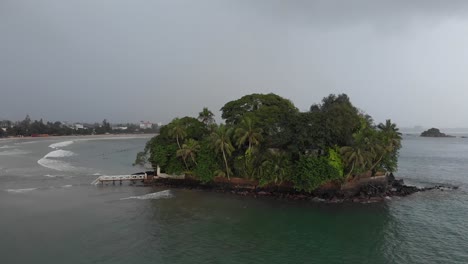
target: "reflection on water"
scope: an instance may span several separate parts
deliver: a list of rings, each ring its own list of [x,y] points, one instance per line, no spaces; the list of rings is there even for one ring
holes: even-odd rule
[[[4,227],[0,239],[0,263],[396,263],[467,263],[468,228],[464,221],[468,211],[467,181],[465,174],[468,156],[468,141],[455,141],[413,138],[404,138],[399,175],[416,184],[456,183],[461,189],[453,191],[430,191],[375,204],[346,204],[330,205],[317,203],[263,199],[191,190],[170,190],[149,187],[111,186],[92,186],[88,184],[99,175],[122,174],[136,170],[130,165],[136,153],[144,147],[146,139],[78,141],[73,138],[74,144],[58,145],[64,151],[70,151],[77,155],[58,158],[76,167],[86,169],[79,172],[61,172],[40,166],[37,161],[53,150],[49,145],[65,141],[46,141],[20,145],[19,149],[31,152],[21,155],[0,157],[0,226]],[[155,199],[164,193],[164,199]]]

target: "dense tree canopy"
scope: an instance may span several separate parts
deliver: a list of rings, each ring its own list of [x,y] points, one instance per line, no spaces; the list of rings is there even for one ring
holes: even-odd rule
[[[330,181],[341,181],[369,171],[373,174],[378,172],[395,171],[397,167],[398,153],[401,146],[401,136],[395,124],[388,120],[383,124],[375,125],[371,117],[359,111],[345,94],[333,95],[324,98],[320,104],[313,104],[308,112],[299,112],[292,102],[274,94],[251,94],[225,104],[221,110],[226,124],[215,125],[212,113],[205,107],[197,119],[190,117],[176,118],[169,124],[161,128],[160,134],[148,142],[144,152],[138,154],[137,163],[149,162],[154,167],[159,166],[163,172],[174,174],[190,174],[204,182],[212,181],[215,176],[240,177],[258,180],[261,185],[291,182],[297,190],[310,192],[319,186]]]
[[[1,120],[0,123],[0,137],[13,136],[22,136],[47,135],[54,135],[58,136],[67,135],[83,135],[102,134],[111,133],[115,134],[120,133],[156,133],[159,129],[157,125],[155,125],[151,128],[141,129],[137,124],[118,124],[113,126],[118,127],[124,127],[127,129],[113,129],[108,121],[105,118],[102,123],[87,124],[81,128],[78,128],[73,125],[60,122],[45,122],[41,119],[32,121],[28,114],[25,119],[18,122],[14,122],[7,120]]]

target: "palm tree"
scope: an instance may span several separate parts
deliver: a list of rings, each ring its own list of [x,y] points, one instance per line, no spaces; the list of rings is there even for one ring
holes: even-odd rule
[[[248,142],[248,153],[251,153],[252,147],[259,144],[263,138],[261,133],[263,132],[261,128],[254,128],[254,124],[251,118],[245,117],[240,124],[240,127],[236,129],[237,145],[241,146],[245,144],[245,142]]]
[[[182,148],[182,147],[180,143],[180,140],[183,140],[187,135],[187,133],[184,126],[183,126],[182,122],[179,118],[175,118],[171,123],[171,126],[168,133],[170,134],[168,135],[176,139],[177,144],[180,151]],[[184,156],[182,156],[182,158],[186,168],[188,169],[188,166],[186,160]]]
[[[172,125],[169,131],[169,135],[174,138],[176,139],[177,144],[180,150],[182,148],[180,142],[180,140],[183,140],[187,135],[187,133],[184,126],[179,118],[175,118],[171,123],[173,123],[170,125]]]
[[[279,152],[275,152],[270,150],[270,154],[267,157],[262,163],[259,169],[261,178],[268,179],[268,181],[273,181],[275,184],[282,183],[286,177],[290,172],[291,164],[286,154]]]
[[[202,122],[206,125],[213,124],[214,122],[214,114],[206,107],[205,106],[201,112],[199,112],[198,120]]]
[[[350,177],[355,170],[356,169],[361,169],[359,170],[365,169],[366,165],[369,163],[370,153],[368,152],[362,147],[356,144],[352,146],[347,146],[343,147],[340,149],[340,153],[343,159],[343,160],[347,165],[347,167],[351,167],[348,173],[347,177]]]
[[[385,124],[381,123],[377,126],[384,134],[384,136],[387,142],[387,146],[390,151],[390,152],[401,147],[401,138],[402,134],[400,133],[398,128],[397,128],[395,123],[393,123],[388,119]]]
[[[189,156],[196,166],[197,164],[197,163],[195,159],[196,155],[196,153],[200,150],[200,146],[198,142],[197,141],[193,139],[190,139],[186,142],[188,143],[183,144],[181,149],[178,150],[176,154],[177,154],[178,157],[182,157],[185,161]]]
[[[226,174],[228,178],[229,179],[230,179],[229,172],[230,171],[227,160],[227,157],[231,156],[231,155],[234,150],[234,148],[231,142],[230,137],[232,130],[225,126],[226,125],[221,124],[211,135],[212,142],[214,148],[217,153],[221,152],[222,154],[225,165]]]

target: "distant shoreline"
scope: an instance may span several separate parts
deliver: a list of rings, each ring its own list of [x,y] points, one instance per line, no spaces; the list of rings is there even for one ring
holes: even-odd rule
[[[101,138],[110,137],[114,138],[125,137],[132,137],[139,138],[137,137],[145,138],[149,138],[158,135],[157,133],[153,134],[134,134],[130,133],[126,134],[122,134],[118,133],[120,134],[110,134],[88,135],[63,135],[57,136],[51,135],[43,137],[34,137],[30,136],[16,137],[8,137],[0,138],[0,141],[15,140],[26,140],[37,139],[42,140],[49,139],[72,138]]]

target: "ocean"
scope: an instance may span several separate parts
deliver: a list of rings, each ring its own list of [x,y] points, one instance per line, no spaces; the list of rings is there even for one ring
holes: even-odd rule
[[[382,203],[364,204],[326,204],[300,201],[282,201],[266,198],[245,197],[201,191],[130,186],[126,183],[113,185],[97,186],[89,184],[100,175],[123,175],[145,170],[131,165],[137,152],[143,150],[149,136],[97,137],[72,137],[0,140],[0,263],[171,263],[440,263],[468,263],[468,192],[468,138],[422,138],[405,134],[397,175],[407,183],[419,186],[446,184],[458,186],[457,190],[437,190],[419,193],[406,197],[395,197]]]

